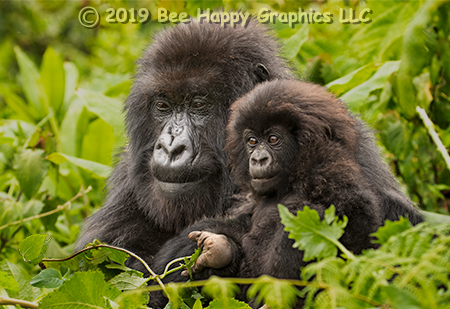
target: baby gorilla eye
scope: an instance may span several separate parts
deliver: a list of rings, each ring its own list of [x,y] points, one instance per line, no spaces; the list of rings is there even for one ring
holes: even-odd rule
[[[258,141],[255,137],[251,137],[248,139],[248,143],[251,145],[256,145]]]
[[[269,143],[274,144],[278,142],[279,141],[279,137],[275,135],[271,135],[268,140]]]

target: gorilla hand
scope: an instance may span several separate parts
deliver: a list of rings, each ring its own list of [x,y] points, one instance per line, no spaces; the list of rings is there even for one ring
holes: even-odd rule
[[[208,232],[193,231],[189,235],[190,240],[197,242],[198,247],[202,249],[202,253],[198,258],[191,270],[195,273],[201,272],[204,268],[211,268],[218,269],[226,266],[231,263],[233,255],[233,251],[230,243],[228,239],[225,235]],[[189,278],[189,273],[186,269],[181,275]]]

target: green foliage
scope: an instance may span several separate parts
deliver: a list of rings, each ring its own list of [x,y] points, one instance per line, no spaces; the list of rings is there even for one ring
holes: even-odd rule
[[[335,216],[335,210],[334,206],[329,207],[325,212],[325,217],[324,221],[320,221],[317,211],[305,206],[302,211],[298,211],[297,216],[292,215],[286,207],[278,204],[278,208],[281,217],[281,221],[285,226],[285,230],[289,232],[289,238],[295,239],[294,248],[304,251],[303,261],[310,261],[316,258],[320,260],[324,258],[337,255],[337,249],[341,246],[338,240],[342,235],[347,224],[348,219],[345,215],[342,221],[338,220]],[[354,256],[344,248],[340,249],[349,256]]]
[[[275,279],[271,277],[267,276],[262,276],[256,280],[248,290],[247,295],[249,299],[255,299],[256,303],[260,304],[262,303],[267,305],[271,308],[277,309],[278,308],[290,308],[294,306],[297,300],[297,296],[300,294],[298,290],[289,283],[285,281]]]
[[[48,238],[46,241],[46,235],[33,235],[28,237],[20,243],[19,248],[20,253],[23,257],[25,261],[35,264],[41,261],[46,251],[50,240]]]
[[[299,249],[305,250],[305,260],[321,260],[309,265],[301,275],[314,280],[303,292],[312,307],[336,308],[340,305],[350,308],[376,307],[379,302],[386,308],[446,308],[449,299],[443,274],[448,274],[447,254],[437,249],[446,245],[445,224],[449,223],[448,210],[450,191],[450,170],[444,158],[450,147],[450,26],[448,1],[397,1],[332,2],[252,1],[248,2],[200,1],[127,2],[119,1],[91,5],[102,11],[107,7],[145,7],[156,13],[157,4],[173,12],[185,11],[195,16],[198,8],[224,7],[228,9],[246,8],[250,13],[257,13],[262,4],[273,12],[296,12],[300,6],[305,11],[331,12],[335,17],[332,24],[299,24],[292,26],[278,22],[271,25],[280,40],[283,54],[301,77],[326,86],[343,100],[377,131],[382,154],[413,200],[423,209],[429,224],[411,228],[406,219],[387,223],[375,234],[381,247],[353,258],[338,241],[345,224],[330,212],[322,222],[311,209],[294,216],[281,208],[283,221]],[[0,193],[0,295],[30,301],[44,297],[50,290],[59,291],[77,272],[84,271],[87,277],[104,278],[108,286],[123,291],[115,299],[113,293],[81,303],[84,307],[90,302],[114,308],[138,308],[145,304],[147,295],[139,288],[146,279],[123,265],[128,254],[113,249],[97,248],[61,262],[42,262],[49,268],[36,277],[38,270],[22,258],[36,262],[46,256],[60,258],[70,256],[82,222],[103,203],[103,188],[118,150],[126,144],[123,103],[129,91],[136,62],[152,33],[164,27],[154,17],[148,24],[110,24],[103,22],[94,31],[81,27],[76,17],[82,5],[79,1],[60,2],[44,1],[33,2],[2,1],[0,7]],[[245,306],[231,298],[239,292],[234,282],[215,278],[201,290],[216,299],[209,306]],[[342,24],[338,22],[339,8],[349,9],[349,5],[357,11],[368,6],[373,11],[371,24]],[[266,303],[276,300],[274,287],[263,289],[271,284],[287,287],[294,283],[274,280],[252,288],[253,294]],[[180,299],[182,306],[201,308],[207,303],[196,289],[183,287]],[[426,128],[415,107],[421,107],[430,120],[436,134]],[[279,303],[271,303],[273,307],[291,305],[289,298]],[[189,270],[193,261],[181,259]],[[438,151],[436,138],[443,142]],[[345,253],[342,257],[336,257],[337,250]],[[411,269],[413,278],[405,277]],[[434,274],[428,259],[434,263]],[[62,302],[64,294],[57,297]]]

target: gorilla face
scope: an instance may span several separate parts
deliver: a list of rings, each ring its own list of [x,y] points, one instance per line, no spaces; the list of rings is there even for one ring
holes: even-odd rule
[[[197,91],[196,87],[190,87],[183,83],[185,87],[178,87],[174,84],[172,89],[156,96],[151,103],[152,114],[159,128],[159,135],[154,144],[150,161],[151,172],[154,176],[154,189],[158,194],[170,199],[191,194],[202,188],[212,178],[218,178],[225,165],[225,158],[217,155],[224,142],[217,144],[218,140],[217,136],[223,134],[225,126],[225,121],[217,119],[216,115],[224,113],[219,110],[220,103],[214,101],[215,96],[213,90],[209,91],[207,87],[203,88],[204,92]],[[214,131],[214,135],[210,135],[211,131]],[[220,140],[224,140],[223,136]]]
[[[262,195],[273,193],[282,186],[281,184],[286,181],[295,160],[295,155],[298,151],[298,146],[294,136],[289,130],[289,128],[279,125],[275,125],[258,132],[250,129],[244,130],[243,137],[246,146],[248,157],[249,172],[251,179],[251,186],[257,194]]]

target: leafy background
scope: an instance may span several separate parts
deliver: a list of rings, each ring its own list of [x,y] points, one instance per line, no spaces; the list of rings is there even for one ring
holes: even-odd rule
[[[122,108],[130,87],[136,59],[151,41],[151,34],[171,24],[161,24],[154,18],[146,24],[134,23],[109,24],[105,20],[107,8],[147,8],[154,14],[159,6],[173,12],[187,12],[195,16],[198,8],[224,7],[228,9],[247,8],[252,14],[264,7],[277,12],[294,12],[300,8],[333,13],[333,23],[290,26],[282,23],[271,25],[283,48],[283,53],[301,78],[324,85],[339,96],[374,129],[378,136],[381,153],[404,186],[405,192],[424,210],[448,215],[450,198],[450,163],[445,162],[444,151],[440,152],[416,110],[416,106],[423,107],[448,153],[450,141],[450,3],[443,1],[225,1],[163,1],[0,1],[0,251],[0,269],[8,273],[15,268],[27,280],[38,273],[38,266],[24,262],[18,250],[20,241],[32,234],[48,234],[51,238],[45,256],[56,258],[70,255],[83,220],[101,206],[105,180],[111,170],[115,156],[126,143],[124,131]],[[339,8],[360,10],[368,6],[372,11],[372,23],[344,24],[338,22]],[[78,21],[79,10],[88,5],[97,8],[102,18],[99,28],[85,29]],[[0,275],[0,295],[5,292]]]

